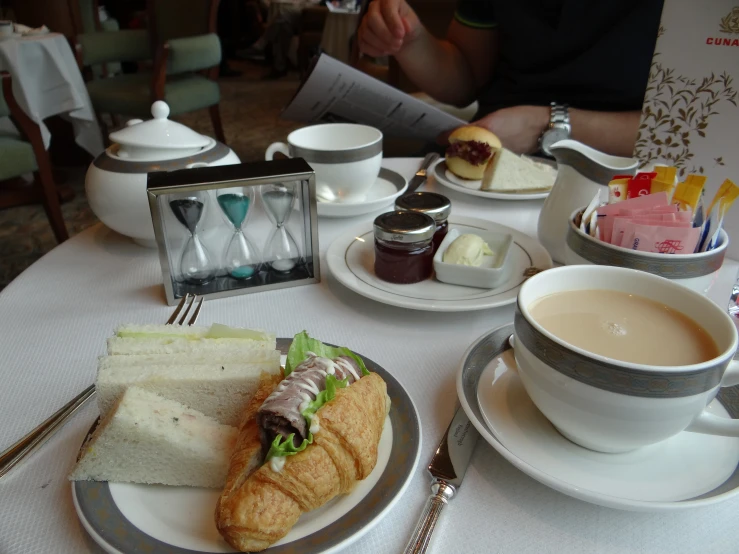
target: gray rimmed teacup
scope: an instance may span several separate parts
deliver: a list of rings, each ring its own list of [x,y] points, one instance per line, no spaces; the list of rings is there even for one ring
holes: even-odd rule
[[[305,159],[315,172],[316,180],[316,192],[319,200],[326,202],[357,203],[364,201],[369,190],[377,180],[381,168],[383,140],[383,133],[374,127],[350,123],[328,123],[305,127],[292,132],[287,136],[287,144],[278,142],[272,144],[266,149],[265,158],[270,161],[278,151],[289,157],[299,157]]]
[[[601,452],[624,452],[662,441],[685,430],[711,434],[739,437],[739,421],[712,414],[706,409],[721,387],[739,385],[739,361],[733,360],[739,341],[736,328],[726,312],[704,296],[672,281],[643,271],[608,266],[578,265],[551,269],[529,278],[519,292],[514,320],[515,336],[514,351],[520,377],[529,396],[539,409],[565,437],[584,447]],[[619,291],[642,296],[672,307],[693,319],[713,338],[721,354],[703,363],[683,366],[658,366],[624,362],[592,353],[567,343],[544,329],[531,315],[529,308],[538,299],[559,291],[594,290]],[[669,344],[655,344],[655,348],[670,348]]]
[[[708,293],[722,265],[729,243],[729,237],[725,231],[721,229],[716,249],[707,252],[686,254],[666,254],[636,251],[612,245],[590,236],[579,228],[575,223],[576,217],[584,210],[580,208],[571,214],[565,242],[565,261],[567,265],[589,264],[614,266],[641,270],[672,280],[702,294]]]

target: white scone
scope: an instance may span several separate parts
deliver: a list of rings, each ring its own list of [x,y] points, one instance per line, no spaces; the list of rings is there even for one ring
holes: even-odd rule
[[[271,359],[260,361],[243,361],[249,358],[229,357],[218,357],[210,360],[196,357],[187,360],[188,355],[162,356],[112,356],[100,358],[96,383],[98,407],[102,416],[106,415],[123,395],[128,387],[135,386],[184,404],[226,425],[238,425],[241,415],[259,386],[261,374],[281,375],[280,353],[276,351],[262,351],[271,355]],[[129,359],[135,360],[130,364]]]
[[[486,167],[482,180],[481,190],[505,192],[524,191],[545,191],[551,189],[556,178],[556,170],[552,167],[545,164],[535,162],[528,158],[520,156],[506,149],[501,149],[495,157]]]
[[[223,425],[199,412],[150,392],[132,386],[124,395],[114,411],[105,418],[82,450],[81,458],[70,475],[70,480],[88,480],[218,488],[224,485],[231,455],[238,433],[236,428]]]

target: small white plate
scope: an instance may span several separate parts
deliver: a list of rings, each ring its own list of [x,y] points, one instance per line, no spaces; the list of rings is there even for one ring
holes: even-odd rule
[[[437,182],[448,188],[455,190],[459,192],[475,196],[499,200],[510,200],[515,201],[545,199],[549,194],[551,190],[532,192],[499,192],[478,190],[481,184],[480,181],[466,181],[466,186],[462,184],[463,181],[449,172],[444,159],[440,159],[434,167],[432,173]]]
[[[333,218],[351,217],[374,212],[393,205],[396,198],[405,192],[407,188],[407,181],[398,173],[389,169],[382,168],[376,181],[362,202],[354,203],[337,203],[318,200],[317,205],[317,212],[319,216]]]
[[[519,289],[526,278],[524,274],[528,268],[547,269],[552,267],[552,261],[545,248],[533,238],[512,228],[481,219],[451,216],[449,220],[450,230],[455,228],[461,233],[474,233],[482,231],[511,234],[513,238],[510,255],[511,273],[507,280],[495,289],[481,289],[443,283],[433,278],[418,283],[401,285],[387,282],[376,277],[374,273],[374,238],[372,224],[366,224],[340,235],[329,247],[326,258],[329,269],[339,282],[354,292],[381,303],[406,308],[427,311],[449,312],[472,311],[499,307],[515,302]]]
[[[700,507],[725,500],[739,494],[739,439],[684,432],[661,443],[624,454],[608,454],[591,451],[574,444],[559,434],[528,397],[518,375],[512,350],[506,342],[514,327],[509,325],[486,334],[474,343],[465,354],[457,378],[458,395],[465,411],[487,442],[520,470],[544,484],[573,497],[607,507],[636,511],[661,511]],[[728,417],[728,412],[720,400],[715,400],[709,407],[715,414]],[[736,390],[723,397],[736,399]]]

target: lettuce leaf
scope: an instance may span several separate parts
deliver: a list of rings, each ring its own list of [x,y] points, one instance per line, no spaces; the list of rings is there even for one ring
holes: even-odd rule
[[[313,437],[312,433],[309,433],[308,438],[304,439],[302,443],[297,447],[295,447],[293,442],[294,432],[284,439],[281,435],[277,435],[273,441],[266,457],[265,462],[274,457],[283,457],[297,454],[299,452],[303,451],[307,446],[313,442]]]
[[[347,348],[343,347],[332,347],[308,336],[307,332],[303,331],[295,336],[288,352],[285,367],[285,375],[286,377],[299,365],[308,357],[306,352],[312,352],[318,356],[333,359],[340,356],[348,356],[354,359],[357,363],[363,376],[370,373],[367,369],[362,359]]]

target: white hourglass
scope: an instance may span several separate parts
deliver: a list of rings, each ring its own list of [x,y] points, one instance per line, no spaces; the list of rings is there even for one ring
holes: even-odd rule
[[[180,193],[173,195],[169,201],[169,206],[177,220],[189,231],[190,235],[184,247],[180,260],[180,271],[184,282],[194,285],[204,285],[213,280],[216,274],[216,268],[212,261],[212,257],[198,236],[197,228],[206,205],[206,195],[200,191],[191,193]]]
[[[292,271],[300,262],[300,251],[296,242],[286,226],[296,199],[296,186],[288,184],[275,184],[273,185],[262,185],[260,191],[261,197],[270,220],[274,223],[275,227],[270,234],[264,249],[264,258],[272,269],[278,272],[286,273]]]
[[[218,204],[229,223],[233,225],[233,234],[226,247],[224,257],[225,269],[232,278],[240,280],[247,280],[258,274],[261,263],[261,256],[259,250],[248,237],[245,230],[248,217],[254,204],[254,187],[234,187],[225,189],[220,189],[217,194]]]

